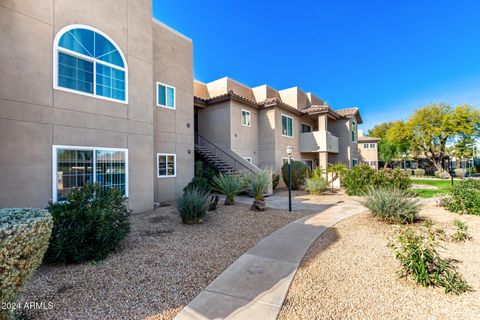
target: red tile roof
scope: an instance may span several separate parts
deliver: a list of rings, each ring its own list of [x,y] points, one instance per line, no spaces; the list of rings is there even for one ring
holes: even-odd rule
[[[196,106],[205,107],[210,104],[223,101],[231,98],[245,103],[251,106],[258,107],[263,107],[278,106],[298,114],[305,114],[328,113],[338,119],[348,117],[356,117],[358,123],[362,123],[362,119],[359,112],[358,108],[350,108],[335,110],[328,106],[324,105],[312,105],[300,110],[281,101],[281,98],[269,98],[259,102],[254,101],[237,94],[231,90],[226,93],[221,95],[209,98],[201,98],[194,95],[194,102]]]
[[[358,138],[358,142],[377,142],[381,140],[380,138],[365,136],[359,136]]]

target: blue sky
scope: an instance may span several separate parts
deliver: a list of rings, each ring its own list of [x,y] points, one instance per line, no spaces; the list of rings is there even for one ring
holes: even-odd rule
[[[194,71],[196,79],[207,82],[228,76],[250,86],[268,84],[277,89],[299,86],[307,92],[312,91],[335,108],[359,106],[364,119],[363,129],[371,128],[375,123],[405,118],[416,108],[432,102],[443,102],[453,104],[466,103],[479,106],[480,99],[480,1],[303,1],[186,1],[182,0],[168,1],[153,0],[154,17],[194,40]]]

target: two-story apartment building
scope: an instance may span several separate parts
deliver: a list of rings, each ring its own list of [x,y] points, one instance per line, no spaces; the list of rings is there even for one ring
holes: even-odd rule
[[[351,168],[359,161],[358,145],[358,125],[363,122],[358,108],[335,110],[328,106],[319,98],[312,93],[306,93],[297,87],[277,91],[266,85],[251,88],[229,78],[223,78],[209,83],[195,82],[194,86],[196,130],[200,136],[225,149],[233,152],[258,167],[272,167],[277,172],[287,158],[286,147],[293,146],[292,158],[302,160],[310,167],[320,166],[325,168],[329,163],[342,163]]]
[[[358,138],[358,147],[361,164],[362,163],[366,164],[378,171],[378,143],[381,139],[374,137],[364,136],[360,135]]]
[[[118,188],[128,197],[130,209],[141,211],[151,209],[154,203],[175,199],[193,176],[194,141],[192,41],[184,36],[152,18],[152,0],[97,1],[55,0],[37,2],[15,0],[0,2],[0,175],[0,207],[43,207],[51,200],[63,200],[72,188],[93,182]]]

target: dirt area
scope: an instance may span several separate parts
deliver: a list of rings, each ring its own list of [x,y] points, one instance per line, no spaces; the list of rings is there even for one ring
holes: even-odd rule
[[[452,319],[480,319],[480,267],[479,263],[480,251],[480,217],[454,214],[432,205],[423,208],[420,217],[433,220],[435,228],[444,228],[448,236],[454,232],[452,221],[457,218],[468,223],[472,240],[459,243],[449,241],[441,242],[446,250],[440,250],[442,256],[458,259],[459,271],[475,291],[459,295],[445,294],[443,288],[421,287],[404,278],[400,279],[397,273],[399,266],[387,243],[395,227],[376,220],[367,213],[358,215],[342,221],[326,232],[312,245],[296,275],[278,319]]]
[[[219,205],[217,212],[211,212],[207,215],[204,223],[200,225],[183,225],[177,212],[174,207],[162,207],[150,212],[131,216],[132,231],[119,251],[111,255],[103,262],[63,266],[44,265],[37,270],[21,300],[49,303],[53,302],[53,310],[31,310],[26,314],[32,319],[143,319],[147,316],[151,319],[171,319],[227,267],[261,239],[280,227],[309,213],[303,212],[290,213],[283,210],[268,209],[262,213],[250,211],[248,206],[238,205],[230,207]]]

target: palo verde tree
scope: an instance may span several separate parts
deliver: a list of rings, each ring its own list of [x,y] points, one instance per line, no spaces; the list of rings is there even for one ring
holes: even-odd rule
[[[480,111],[474,107],[469,105],[460,105],[454,108],[445,104],[431,104],[415,111],[406,122],[399,122],[387,130],[387,139],[389,143],[404,143],[408,141],[410,146],[410,150],[414,153],[423,155],[430,160],[437,170],[441,170],[443,161],[447,155],[447,145],[453,145],[466,137],[477,137],[480,133]]]

